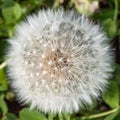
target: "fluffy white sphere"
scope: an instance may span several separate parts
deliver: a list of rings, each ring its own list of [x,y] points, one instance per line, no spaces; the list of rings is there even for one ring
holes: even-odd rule
[[[95,25],[87,18],[78,15],[72,11],[66,12],[63,10],[51,11],[53,10],[40,10],[38,14],[29,16],[25,21],[18,25],[14,38],[9,39],[10,46],[8,51],[9,63],[8,61],[9,68],[8,70],[11,81],[12,86],[17,93],[19,100],[26,104],[27,103],[31,103],[31,108],[35,108],[46,113],[51,112],[57,113],[66,112],[70,113],[76,112],[86,104],[91,104],[93,98],[98,98],[101,92],[105,89],[107,84],[107,80],[110,76],[112,69],[111,65],[112,61],[112,57],[110,48],[105,35],[101,30],[100,25]]]

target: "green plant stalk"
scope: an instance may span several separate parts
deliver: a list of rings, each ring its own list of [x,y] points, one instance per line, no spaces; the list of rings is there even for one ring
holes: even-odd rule
[[[118,21],[117,20],[118,12],[118,0],[114,0],[115,9],[114,14],[114,22]]]
[[[63,114],[58,114],[58,116],[59,120],[65,120],[63,118]]]
[[[101,113],[95,114],[96,115],[91,115],[87,117],[82,117],[81,116],[82,120],[91,119],[102,117],[113,113],[119,110],[120,108],[120,106],[112,110]]]
[[[0,65],[0,70],[4,68],[7,64],[7,61],[6,61],[1,64]]]

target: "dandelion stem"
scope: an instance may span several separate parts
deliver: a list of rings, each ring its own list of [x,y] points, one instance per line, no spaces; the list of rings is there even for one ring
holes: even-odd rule
[[[91,115],[87,117],[82,117],[82,120],[91,119],[102,117],[113,113],[119,110],[120,106],[112,110],[110,110],[102,113],[94,114],[96,115]]]

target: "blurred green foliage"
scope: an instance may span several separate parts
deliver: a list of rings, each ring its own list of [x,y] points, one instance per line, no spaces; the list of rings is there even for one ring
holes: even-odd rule
[[[0,120],[87,120],[91,119],[98,120],[120,120],[120,91],[119,93],[120,85],[120,10],[119,6],[120,4],[120,0],[0,0]],[[103,27],[107,34],[110,39],[110,43],[112,43],[115,50],[116,62],[113,66],[115,69],[112,80],[110,80],[110,84],[108,88],[104,94],[102,96],[102,100],[94,102],[93,106],[86,106],[86,109],[81,111],[77,114],[71,114],[73,115],[66,114],[64,113],[60,115],[56,115],[52,114],[45,115],[35,110],[29,110],[29,108],[23,107],[21,107],[17,102],[17,106],[14,104],[16,103],[15,96],[13,92],[8,86],[7,76],[5,67],[6,65],[5,48],[7,48],[7,39],[13,35],[16,25],[22,20],[24,20],[25,16],[31,13],[36,12],[37,12],[38,9],[43,8],[47,8],[56,9],[60,7],[62,7],[66,9],[75,9],[79,14],[83,14],[90,17],[91,18],[95,21],[99,22]]]

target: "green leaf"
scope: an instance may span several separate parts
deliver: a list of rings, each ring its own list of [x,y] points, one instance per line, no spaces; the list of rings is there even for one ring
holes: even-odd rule
[[[48,116],[48,120],[53,120],[55,116],[53,113],[49,113]]]
[[[71,116],[70,114],[66,113],[64,113],[64,119],[66,120],[70,120]]]
[[[97,100],[96,99],[92,99],[93,103],[90,105],[86,104],[85,106],[85,110],[89,111],[93,110],[96,106],[97,104]]]
[[[102,97],[105,103],[111,107],[112,108],[118,107],[119,105],[119,88],[116,82],[115,81],[111,81],[108,89],[103,95]]]
[[[120,113],[113,119],[116,120],[120,120]]]
[[[10,7],[14,5],[14,0],[2,0],[5,2],[2,3],[2,7]]]
[[[7,105],[4,99],[4,94],[1,94],[0,97],[0,108],[5,115],[8,111]]]
[[[6,24],[14,23],[15,19],[13,11],[13,7],[9,7],[7,8],[3,8],[2,11],[3,16],[5,20]]]
[[[13,10],[14,8],[14,15],[17,21],[21,16],[22,12],[20,5],[17,3],[15,3]]]
[[[6,118],[7,116],[7,120],[17,120],[17,117],[12,113],[7,113]]]
[[[11,6],[7,7],[3,7],[2,10],[2,14],[5,20],[6,24],[15,23],[15,21],[17,21],[21,16],[22,11],[20,5],[18,3],[14,2],[15,3]]]
[[[59,119],[62,120],[70,120],[71,117],[70,114],[66,113],[63,113],[59,114]]]
[[[110,19],[106,19],[103,23],[105,30],[111,38],[112,37],[115,35],[117,28],[116,29],[116,24],[113,20],[109,18]]]
[[[6,80],[5,74],[3,69],[1,70],[0,71],[0,91],[6,91],[8,88],[8,84]]]
[[[5,49],[7,42],[5,39],[0,39],[0,62],[1,64],[4,60],[5,55],[4,57],[5,52]],[[0,36],[4,35],[3,34],[1,35],[2,28],[0,26]],[[5,34],[5,31],[2,32]],[[5,27],[4,26],[4,28],[5,28]]]
[[[120,65],[119,64],[115,64],[116,69],[115,70],[115,79],[119,85],[120,87]]]
[[[20,110],[19,117],[20,115],[20,120],[47,120],[45,116],[41,113],[35,110],[31,110],[28,108],[24,108],[21,112]]]
[[[80,117],[75,117],[77,118],[73,118],[72,120],[84,120]]]
[[[115,111],[117,112],[113,113],[105,118],[104,120],[114,120],[114,118],[118,115],[119,111]]]
[[[59,120],[63,120],[63,114],[59,114],[58,116]]]
[[[105,8],[101,9],[101,11],[100,12],[93,15],[93,18],[100,21],[103,21],[110,18],[111,20],[113,18],[114,14],[114,9],[109,9],[111,8],[107,9],[103,9]]]

